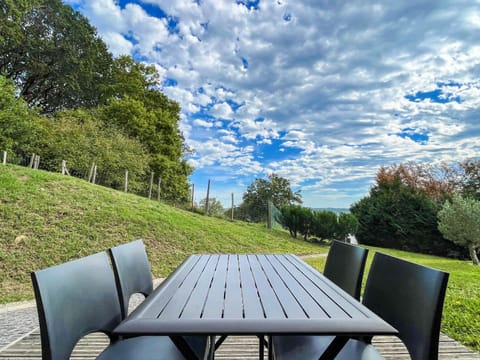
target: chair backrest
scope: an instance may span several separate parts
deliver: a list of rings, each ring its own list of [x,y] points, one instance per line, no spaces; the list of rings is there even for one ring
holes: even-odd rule
[[[361,287],[368,251],[367,249],[346,243],[334,240],[331,245],[327,258],[323,274],[345,291],[357,299],[360,298]]]
[[[121,311],[116,290],[114,276],[106,253],[102,252],[76,260],[31,273],[39,318],[42,347],[42,359],[47,360],[53,359],[58,360],[68,359],[76,344],[81,338],[90,333],[97,331],[101,331],[109,334],[121,320]]]
[[[122,312],[122,317],[125,318],[128,313],[129,300],[132,294],[140,293],[146,296],[150,295],[153,290],[153,285],[149,260],[142,240],[137,240],[129,243],[123,244],[109,249],[116,281]]]
[[[369,308],[393,326],[399,331],[399,336],[409,351],[412,360],[433,360],[438,358],[438,349],[440,326],[444,300],[449,274],[441,271],[416,264],[380,253],[376,253],[368,277],[363,302]]]

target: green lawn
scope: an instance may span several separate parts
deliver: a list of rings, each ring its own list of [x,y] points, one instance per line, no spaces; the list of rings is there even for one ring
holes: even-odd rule
[[[480,353],[480,267],[474,267],[471,263],[472,262],[448,259],[396,250],[378,248],[365,246],[370,249],[364,279],[364,285],[366,280],[374,252],[379,251],[420,264],[445,271],[450,274],[444,307],[442,323],[442,332],[456,340]],[[318,269],[323,270],[325,259],[308,259],[307,262]]]
[[[112,246],[139,238],[144,239],[155,277],[166,276],[191,253],[290,253],[301,254],[322,253],[329,251],[327,247],[292,239],[287,232],[280,230],[267,230],[264,225],[228,221],[204,216],[168,206],[148,199],[88,183],[79,179],[21,167],[0,165],[0,303],[34,298],[29,275],[32,271],[107,249]]]

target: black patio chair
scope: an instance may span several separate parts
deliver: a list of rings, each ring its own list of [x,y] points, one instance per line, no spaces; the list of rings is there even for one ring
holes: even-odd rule
[[[110,248],[109,253],[112,263],[119,298],[122,309],[122,319],[127,317],[130,297],[134,294],[139,293],[146,297],[152,293],[153,289],[153,284],[150,265],[143,241],[141,239]]]
[[[337,285],[356,299],[360,299],[360,294],[365,265],[368,253],[368,249],[346,243],[334,240],[331,245],[327,258],[323,274]]]
[[[118,295],[122,309],[122,320],[128,315],[128,309],[130,297],[134,294],[138,293],[147,297],[153,292],[153,285],[150,264],[143,241],[140,239],[108,249],[111,258],[117,286]],[[184,338],[191,348],[199,358],[203,357],[208,340],[208,336],[185,336]]]
[[[366,286],[363,303],[398,330],[400,338],[408,350],[412,360],[438,360],[438,350],[440,327],[444,299],[448,280],[448,273],[426,267],[380,253],[376,253],[371,267]],[[334,338],[323,336],[275,336],[273,342],[274,355],[276,360],[289,359],[300,359],[305,360],[318,358]],[[350,339],[335,359],[355,359],[370,360],[383,358],[370,343],[370,339],[360,340]]]
[[[162,358],[175,359],[185,359],[170,338],[158,336],[145,336],[121,340],[112,335],[112,330],[121,322],[122,316],[113,273],[106,253],[102,252],[35,272],[31,274],[39,318],[43,360],[68,360],[77,342],[83,337],[94,332],[102,332],[108,335],[110,339],[110,345],[96,358],[101,360],[158,359],[160,353]]]

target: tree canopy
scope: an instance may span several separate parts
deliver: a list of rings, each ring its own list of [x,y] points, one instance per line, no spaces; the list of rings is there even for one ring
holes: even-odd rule
[[[267,201],[270,200],[278,208],[288,205],[296,204],[302,204],[302,198],[299,190],[293,193],[289,180],[281,177],[274,173],[272,173],[265,179],[257,178],[247,187],[247,191],[243,195],[243,202],[240,206],[241,210],[237,213],[247,216],[249,220],[258,222],[266,220],[267,216]]]
[[[0,71],[15,82],[19,89],[21,95],[30,106],[39,106],[43,112],[50,113],[59,109],[97,106],[101,98],[101,88],[110,81],[109,75],[112,58],[105,43],[99,38],[94,27],[90,25],[87,19],[67,5],[62,4],[61,0],[10,0],[2,2],[0,12]]]
[[[477,255],[477,251],[480,247],[480,201],[470,198],[466,198],[456,195],[451,202],[447,200],[438,214],[439,221],[438,228],[447,239],[459,245],[467,247],[471,258],[474,265],[479,265],[480,263]]]
[[[380,169],[377,178],[377,182],[366,196],[352,206],[350,210],[360,222],[356,236],[360,243],[377,246],[402,249],[412,251],[448,256],[463,257],[465,253],[464,249],[444,239],[437,227],[437,213],[442,203],[435,200],[437,196],[431,197],[427,192],[404,181],[402,175],[396,174],[390,177],[383,176],[383,169]]]

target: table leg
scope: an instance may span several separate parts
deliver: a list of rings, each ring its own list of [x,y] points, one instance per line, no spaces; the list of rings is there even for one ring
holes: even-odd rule
[[[274,360],[273,357],[273,338],[270,334],[270,336],[268,336],[268,360]]]
[[[178,349],[186,359],[199,360],[200,360],[191,348],[189,344],[186,341],[183,336],[170,336],[171,339],[174,343]]]
[[[328,360],[335,359],[335,358],[345,345],[348,341],[350,337],[342,336],[336,336],[334,339],[320,357],[319,360]]]

